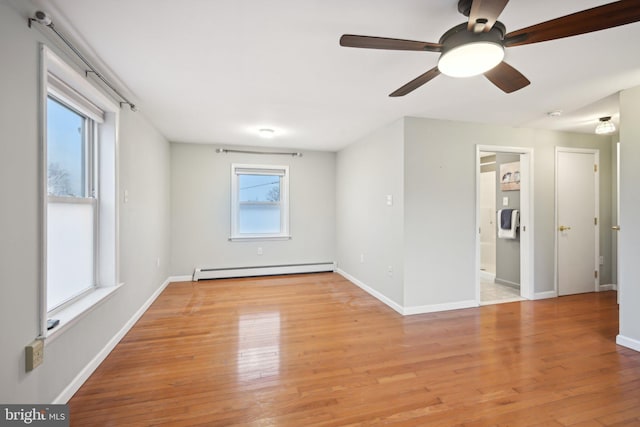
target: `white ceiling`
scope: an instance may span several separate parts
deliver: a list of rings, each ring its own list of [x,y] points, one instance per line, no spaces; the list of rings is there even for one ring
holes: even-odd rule
[[[640,23],[565,39],[507,49],[505,60],[531,80],[531,85],[510,95],[502,92],[482,76],[459,80],[442,75],[403,98],[388,98],[388,94],[437,64],[438,54],[425,52],[402,52],[339,47],[339,37],[344,33],[379,36],[436,42],[446,30],[466,20],[457,11],[458,0],[32,0],[35,5],[51,15],[57,28],[77,42],[105,73],[112,76],[152,122],[170,141],[287,147],[302,149],[337,150],[383,125],[405,116],[412,116],[518,126],[592,132],[600,116],[611,115],[618,121],[617,91],[640,84],[640,57],[634,42],[640,39]],[[606,0],[511,0],[499,20],[511,31],[611,1]],[[276,129],[277,136],[269,141],[258,138],[257,130],[263,127]],[[560,118],[547,118],[547,111],[563,110]]]

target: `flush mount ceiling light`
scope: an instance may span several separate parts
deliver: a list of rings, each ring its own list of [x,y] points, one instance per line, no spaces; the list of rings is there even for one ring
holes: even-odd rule
[[[608,134],[612,133],[616,131],[616,128],[613,122],[611,122],[611,118],[612,117],[608,116],[607,117],[603,117],[599,119],[600,123],[596,126],[595,131],[595,133],[600,135],[604,134]]]
[[[467,24],[462,24],[453,28],[444,34],[440,41],[443,47],[438,63],[438,70],[448,76],[460,78],[476,76],[484,73],[502,62],[504,55],[504,48],[502,44],[505,28],[500,22],[496,22],[490,31],[486,33],[474,33],[467,31]]]
[[[274,137],[275,133],[276,132],[272,129],[268,128],[260,128],[258,132],[261,138],[270,139]]]

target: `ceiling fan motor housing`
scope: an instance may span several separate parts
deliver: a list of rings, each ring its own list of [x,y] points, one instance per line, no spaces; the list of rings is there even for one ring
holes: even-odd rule
[[[467,23],[460,24],[450,29],[440,38],[439,43],[443,45],[442,53],[465,44],[477,42],[492,42],[501,45],[507,28],[500,22],[496,22],[490,31],[488,32],[475,33],[467,30]]]

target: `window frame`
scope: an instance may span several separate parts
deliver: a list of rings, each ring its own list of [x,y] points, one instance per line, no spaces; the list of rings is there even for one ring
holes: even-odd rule
[[[290,177],[289,166],[285,165],[270,165],[240,164],[232,163],[231,168],[231,231],[229,241],[254,240],[291,240],[289,218],[289,179]],[[242,233],[240,229],[239,218],[241,202],[239,195],[239,180],[240,175],[251,175],[280,176],[280,200],[278,204],[280,207],[280,231],[277,233]],[[275,202],[258,202],[261,204],[275,204]]]
[[[120,106],[91,83],[89,76],[57,55],[46,44],[40,43],[39,128],[40,152],[39,158],[40,228],[40,275],[39,303],[40,321],[38,338],[46,339],[45,344],[52,341],[115,293],[124,284],[120,282],[119,253],[118,137]],[[48,311],[47,294],[48,255],[47,250],[48,195],[47,132],[47,101],[50,94],[58,101],[62,100],[65,105],[99,123],[91,129],[94,150],[91,154],[96,166],[90,173],[94,176],[94,193],[85,195],[91,197],[100,196],[100,201],[85,200],[86,203],[95,203],[94,268],[95,286],[79,294],[76,298]],[[47,321],[50,317],[61,321],[53,330],[47,330]],[[81,94],[77,99],[69,99],[68,91]],[[58,199],[73,199],[72,197],[54,197]]]

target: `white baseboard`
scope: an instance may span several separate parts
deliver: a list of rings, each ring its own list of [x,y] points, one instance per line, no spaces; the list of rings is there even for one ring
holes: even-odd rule
[[[558,297],[558,295],[556,291],[547,291],[545,292],[539,292],[534,294],[532,299],[535,300],[554,298]]]
[[[405,314],[402,306],[387,297],[381,293],[370,287],[361,281],[357,279],[353,276],[338,268],[336,272],[365,291],[391,308],[397,312],[401,314]]]
[[[80,372],[62,392],[53,400],[52,404],[66,404],[70,399],[105,359],[120,341],[164,290],[174,278],[167,278],[163,283],[149,298],[128,321],[121,330],[117,332],[105,346]]]
[[[467,300],[451,303],[446,303],[429,305],[421,306],[417,306],[405,307],[403,314],[408,315],[422,314],[429,313],[462,309],[479,307],[477,301],[473,300]]]
[[[495,283],[503,285],[508,286],[515,289],[520,289],[521,286],[520,283],[518,283],[496,277],[494,281]]]
[[[599,288],[600,291],[604,291],[617,290],[617,285],[615,284],[603,284],[605,285],[600,285]]]
[[[619,334],[616,338],[616,342],[617,344],[628,348],[636,351],[640,352],[640,341],[638,340],[632,339]]]
[[[411,315],[428,313],[460,309],[478,307],[478,303],[474,300],[462,301],[453,303],[435,304],[434,305],[418,306],[405,307],[397,303],[376,290],[372,288],[343,270],[338,268],[336,272],[391,308],[400,314],[405,315]]]
[[[168,281],[171,282],[178,282],[193,281],[193,276],[191,275],[181,275],[179,276],[172,276],[168,278]]]

